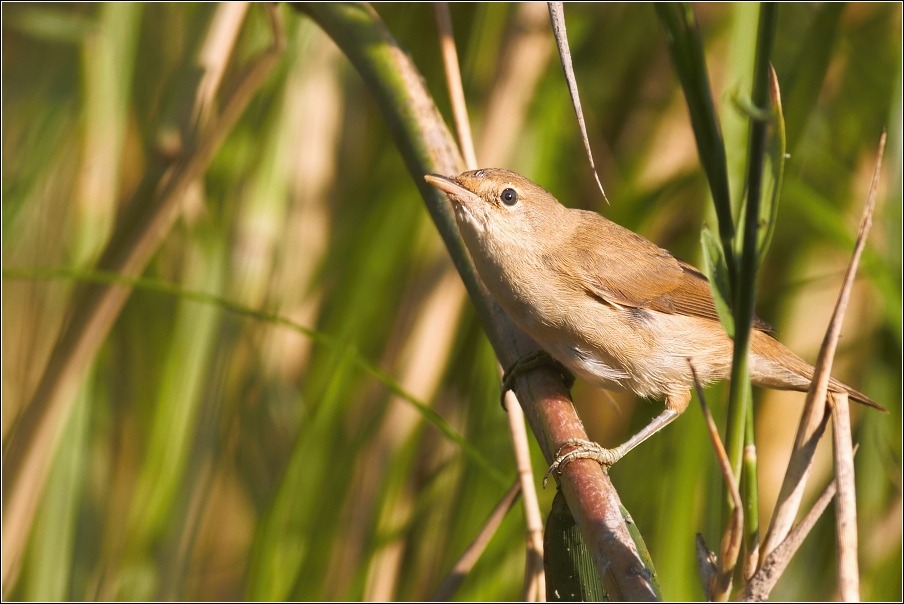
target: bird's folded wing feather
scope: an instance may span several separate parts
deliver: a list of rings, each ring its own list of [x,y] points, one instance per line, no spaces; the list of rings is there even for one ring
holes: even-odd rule
[[[642,237],[594,213],[587,212],[590,219],[581,222],[572,234],[572,249],[590,250],[587,254],[571,256],[560,263],[559,268],[567,274],[563,277],[578,283],[590,295],[612,305],[648,309],[670,314],[679,314],[719,321],[707,278],[698,270]],[[768,324],[755,317],[754,328],[763,331],[773,331]]]

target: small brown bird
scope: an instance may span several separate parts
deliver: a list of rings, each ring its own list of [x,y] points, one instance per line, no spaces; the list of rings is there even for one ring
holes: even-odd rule
[[[512,321],[573,374],[604,390],[630,390],[644,397],[664,397],[665,410],[635,437],[602,455],[587,455],[609,465],[676,418],[688,405],[694,383],[689,358],[703,384],[730,377],[733,343],[720,324],[707,279],[699,271],[651,242],[593,212],[563,207],[550,193],[521,175],[503,169],[483,169],[464,173],[454,178],[437,175],[425,176],[426,181],[446,193],[452,201],[459,228],[481,280]],[[776,389],[807,391],[815,369],[768,334],[769,325],[755,318],[750,342],[749,371],[753,385]],[[884,411],[876,402],[833,378],[828,385],[829,391],[846,392],[856,401]]]

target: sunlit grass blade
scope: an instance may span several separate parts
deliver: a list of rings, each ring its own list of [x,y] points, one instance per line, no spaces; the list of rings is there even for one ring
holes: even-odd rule
[[[92,265],[112,233],[119,201],[121,166],[131,93],[135,56],[142,13],[142,4],[102,5],[96,31],[83,45],[82,54],[85,97],[84,108],[85,139],[80,174],[74,201],[78,210],[76,216],[76,237],[72,256],[77,266]]]
[[[733,289],[733,309],[735,332],[728,404],[728,415],[725,442],[734,475],[740,478],[745,428],[748,416],[746,406],[753,403],[749,398],[749,385],[748,352],[755,307],[756,280],[759,263],[757,236],[760,228],[764,165],[769,122],[764,117],[769,116],[770,100],[769,86],[771,70],[770,60],[777,21],[777,6],[765,2],[760,9],[751,99],[755,114],[751,114],[751,120],[747,159],[747,196],[741,226],[742,248],[738,276]],[[730,503],[730,496],[726,491],[726,501]]]
[[[716,98],[720,103],[718,107],[721,130],[726,150],[727,166],[733,213],[737,217],[745,192],[747,140],[749,133],[749,117],[743,112],[737,110],[736,103],[732,102],[743,91],[748,92],[751,88],[756,47],[756,25],[760,7],[757,2],[731,4],[731,28],[728,34],[728,47],[725,65],[727,72],[722,77],[725,83],[721,96]]]
[[[769,68],[769,92],[772,114],[768,130],[764,158],[763,182],[758,234],[757,238],[758,264],[762,264],[772,239],[776,224],[786,153],[785,124],[778,81],[774,69]]]
[[[720,321],[730,337],[734,337],[734,318],[731,311],[731,293],[728,275],[728,269],[721,245],[708,226],[704,225],[701,231],[701,241],[704,263],[704,271],[708,280]]]
[[[735,234],[728,179],[726,154],[712,97],[702,42],[692,7],[686,3],[676,4],[656,3],[656,12],[664,29],[675,69],[679,77],[687,103],[700,160],[708,179],[718,219],[718,231],[726,259],[730,283],[735,287],[737,267],[732,245]]]
[[[757,455],[757,447],[755,437],[754,405],[748,405],[745,432],[741,479],[744,510],[744,538],[745,550],[742,565],[742,581],[747,582],[756,570],[759,558],[760,537],[759,532],[759,481]],[[752,393],[748,392],[747,397],[752,400]]]
[[[824,3],[812,7],[816,14],[803,36],[799,47],[803,50],[798,53],[796,59],[782,76],[786,91],[785,98],[786,106],[784,111],[787,121],[787,146],[790,153],[796,153],[802,137],[807,130],[811,116],[818,101],[838,42],[838,31],[842,15],[848,5],[844,3]]]

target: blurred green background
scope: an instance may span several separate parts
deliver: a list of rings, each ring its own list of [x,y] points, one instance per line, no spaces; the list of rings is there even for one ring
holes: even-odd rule
[[[406,390],[430,405],[505,476],[516,476],[495,360],[425,207],[362,80],[314,23],[283,5],[288,48],[196,186],[143,275],[290,319],[327,335],[334,344],[327,347],[285,327],[181,296],[136,289],[83,380],[57,444],[53,465],[16,579],[3,587],[4,596],[27,600],[146,599],[428,599],[507,488],[359,364],[361,357],[394,377]],[[902,138],[901,5],[892,4],[782,4],[773,56],[785,108],[789,156],[774,240],[760,275],[757,312],[797,354],[814,362],[850,254],[882,127],[890,129],[879,206],[832,373],[889,408],[889,416],[854,409],[863,598],[901,599]],[[684,103],[654,9],[644,5],[566,5],[568,33],[592,147],[611,206],[601,200],[585,157],[543,4],[466,4],[451,7],[479,163],[521,171],[570,206],[596,210],[700,266],[700,226],[716,224]],[[213,4],[3,5],[2,249],[4,270],[94,266],[149,165],[165,151],[172,118],[192,105],[181,91],[218,7]],[[720,531],[720,477],[697,404],[684,417],[612,468],[612,479],[646,540],[667,599],[701,599],[692,539],[700,531],[715,549]],[[69,309],[74,280],[3,280],[2,422],[4,445],[40,376]],[[747,126],[734,101],[749,93],[757,6],[696,5],[737,197],[742,194]],[[768,521],[804,399],[797,393],[756,392],[762,525]],[[524,523],[517,504],[456,596],[464,600],[518,599],[523,579]],[[413,58],[444,115],[450,117],[432,5],[382,3],[375,8]],[[773,593],[776,599],[832,599],[835,585],[834,522],[830,507]],[[613,446],[658,413],[661,403],[615,394],[618,404],[579,383],[574,398],[591,437]],[[270,40],[264,9],[249,7],[224,77],[224,89]],[[832,476],[828,447],[814,469],[810,490],[820,491]],[[708,392],[718,420],[727,391],[716,385]],[[553,488],[539,491],[544,514],[552,501]],[[542,476],[544,461],[534,448],[535,467]]]

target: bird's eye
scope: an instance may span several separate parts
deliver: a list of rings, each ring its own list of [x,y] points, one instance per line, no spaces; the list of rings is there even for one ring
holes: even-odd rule
[[[503,190],[500,196],[501,200],[507,205],[514,205],[518,200],[518,194],[513,188],[507,188]]]

